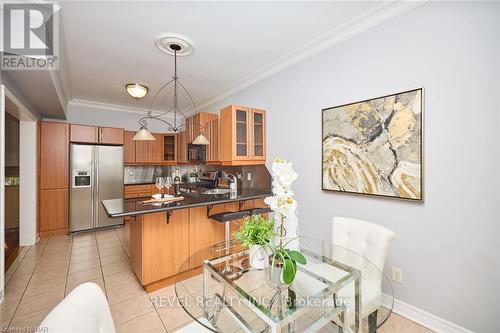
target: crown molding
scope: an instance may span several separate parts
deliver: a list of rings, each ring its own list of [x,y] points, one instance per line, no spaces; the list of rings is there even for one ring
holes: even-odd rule
[[[115,104],[100,102],[88,100],[73,98],[68,104],[68,110],[71,105],[95,108],[113,111],[118,112],[124,112],[129,113],[140,114],[145,115],[149,109],[145,108],[137,108],[126,106]],[[152,110],[152,115],[157,115],[165,112],[163,111]],[[164,116],[167,117],[169,116]]]
[[[384,2],[372,9],[350,20],[344,24],[314,39],[310,42],[247,76],[229,86],[220,94],[204,102],[198,106],[199,110],[206,108],[239,91],[305,60],[338,44],[363,32],[373,28],[407,11],[427,2],[428,0],[418,0],[416,1],[402,1]]]

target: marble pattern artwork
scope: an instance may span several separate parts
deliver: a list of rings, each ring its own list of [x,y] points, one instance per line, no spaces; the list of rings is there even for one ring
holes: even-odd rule
[[[376,195],[416,200],[422,200],[422,89],[409,91],[355,103],[323,109],[322,162],[322,186],[324,190]]]

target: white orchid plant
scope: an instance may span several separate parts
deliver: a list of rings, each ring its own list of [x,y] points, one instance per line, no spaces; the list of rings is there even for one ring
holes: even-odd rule
[[[303,264],[307,263],[305,257],[298,251],[287,249],[285,247],[292,239],[285,241],[286,229],[285,227],[286,219],[295,215],[297,208],[297,203],[294,197],[294,193],[291,188],[292,183],[299,177],[293,169],[291,164],[284,159],[276,158],[273,163],[272,168],[272,178],[273,196],[265,198],[265,201],[275,213],[280,222],[277,229],[277,234],[279,238],[279,245],[269,245],[272,255],[272,266],[283,266],[283,282],[289,284],[294,280],[297,269],[297,263]]]

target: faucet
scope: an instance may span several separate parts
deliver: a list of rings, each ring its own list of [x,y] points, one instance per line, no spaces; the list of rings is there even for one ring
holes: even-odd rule
[[[223,171],[221,173],[221,178],[226,179],[230,181],[230,190],[233,191],[237,191],[237,186],[238,182],[237,177],[233,174]]]

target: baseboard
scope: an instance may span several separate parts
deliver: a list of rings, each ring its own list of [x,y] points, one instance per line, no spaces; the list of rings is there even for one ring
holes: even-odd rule
[[[399,300],[394,299],[394,305],[393,312],[417,323],[425,327],[438,333],[475,333],[470,330],[448,321],[442,318]]]

